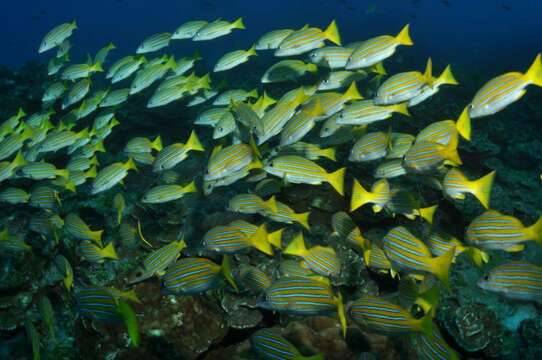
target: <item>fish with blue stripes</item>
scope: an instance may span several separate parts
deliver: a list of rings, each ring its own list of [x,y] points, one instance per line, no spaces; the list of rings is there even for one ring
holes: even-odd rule
[[[368,203],[373,204],[372,208],[374,212],[380,212],[391,199],[391,192],[389,182],[385,178],[377,181],[373,184],[370,191],[368,191],[360,184],[358,180],[354,178],[352,194],[350,205],[350,210],[351,212]]]
[[[85,260],[89,262],[96,263],[103,263],[107,259],[118,260],[118,256],[114,247],[113,243],[110,243],[103,248],[91,241],[87,240],[84,240],[78,243],[78,251],[81,257]]]
[[[177,28],[173,33],[171,37],[172,40],[190,39],[202,28],[208,24],[208,21],[202,20],[193,20],[184,23]]]
[[[195,131],[192,131],[186,143],[175,143],[162,148],[158,153],[154,162],[153,167],[153,172],[159,172],[173,168],[188,157],[188,153],[192,151],[203,151],[205,150],[198,137]]]
[[[235,225],[217,226],[209,230],[203,236],[202,242],[206,249],[224,254],[233,254],[242,252],[251,247],[252,247],[268,255],[273,256],[273,251],[271,245],[268,240],[268,235],[267,228],[265,224],[260,225],[254,233],[248,233],[234,224]]]
[[[542,302],[542,267],[533,264],[525,261],[513,261],[492,268],[483,278],[478,281],[477,285],[482,289],[500,294],[505,297],[512,300]]]
[[[89,226],[76,214],[72,212],[67,215],[64,220],[64,229],[71,235],[75,238],[79,240],[91,240],[98,244],[98,245],[102,246],[102,238],[103,230],[99,230],[95,231],[91,230]]]
[[[328,277],[336,277],[339,275],[341,268],[341,262],[335,251],[332,247],[326,247],[318,245],[310,248],[306,247],[302,231],[299,232],[283,251],[283,254],[288,255],[295,255],[303,258],[303,264],[308,268],[318,274]]]
[[[254,194],[238,194],[231,198],[228,203],[227,210],[240,213],[247,214],[265,214],[266,212],[275,213],[277,212],[277,205],[275,197],[273,196],[266,200],[264,200],[260,197]]]
[[[395,104],[393,105],[378,106],[374,104],[372,100],[364,100],[355,102],[344,107],[339,113],[337,120],[337,124],[342,125],[362,125],[369,124],[390,118],[392,117],[393,113],[399,113],[410,117],[406,103]]]
[[[173,34],[166,32],[154,34],[144,39],[141,43],[136,50],[136,54],[142,54],[147,53],[154,52],[169,46],[170,41]]]
[[[289,34],[279,45],[275,51],[274,55],[279,57],[299,55],[323,46],[325,40],[329,40],[337,45],[341,46],[341,40],[338,28],[335,21],[333,20],[324,31],[315,27],[304,27]]]
[[[245,26],[241,17],[236,20],[230,23],[230,22],[220,19],[214,21],[206,24],[200,28],[196,31],[192,38],[193,41],[206,41],[214,39],[231,33],[235,29],[245,29]]]
[[[269,328],[265,328],[257,331],[250,336],[251,349],[265,360],[324,360],[324,354],[319,354],[311,356],[304,356],[298,351],[296,347],[286,340],[280,333],[280,329]]]
[[[365,162],[377,160],[386,157],[390,148],[391,138],[391,134],[384,132],[370,132],[360,137],[352,147],[348,160],[354,162]]]
[[[239,143],[222,148],[218,147],[215,148],[208,161],[206,172],[204,176],[204,180],[207,181],[217,180],[233,174],[239,171],[252,163],[255,158],[255,155],[251,146],[247,144]]]
[[[337,46],[326,46],[319,48],[312,51],[308,54],[308,60],[314,64],[334,69],[344,68],[348,61],[354,49],[345,47]]]
[[[434,78],[432,84],[423,87],[418,95],[408,101],[408,106],[411,107],[417,105],[422,102],[426,100],[432,96],[437,93],[442,85],[459,85],[452,72],[449,64],[444,70],[441,75],[436,78]]]
[[[364,250],[371,247],[369,242],[362,234],[360,229],[349,215],[345,212],[341,211],[336,213],[332,215],[331,223],[333,231],[332,235],[336,235],[346,239],[349,244],[354,245]]]
[[[460,357],[457,352],[448,345],[437,327],[434,325],[432,334],[418,333],[413,334],[409,339],[411,345],[420,360],[459,360]]]
[[[459,200],[463,200],[468,192],[469,193],[475,196],[486,209],[489,209],[489,204],[493,182],[497,171],[493,171],[475,180],[469,180],[458,168],[451,168],[446,174],[442,183],[444,194],[453,199]]]
[[[455,252],[454,263],[457,256],[463,253],[467,254],[472,260],[476,266],[480,267],[489,261],[489,254],[474,246],[470,246],[466,245],[453,236],[444,232],[439,230],[436,230],[431,232],[427,240],[427,244],[431,252],[435,256],[440,256],[446,253],[455,247]]]
[[[268,68],[262,76],[261,81],[263,83],[275,83],[279,82],[292,81],[296,80],[301,77],[306,73],[316,73],[318,69],[316,65],[312,64],[308,64],[300,60],[287,59],[289,60],[283,60],[275,64]]]
[[[158,249],[154,250],[144,258],[140,267],[130,281],[131,284],[142,281],[156,275],[159,276],[163,275],[166,268],[179,257],[182,250],[187,247],[184,239],[182,239],[173,241],[168,244],[163,246]]]
[[[75,20],[70,23],[64,23],[56,26],[47,33],[41,42],[38,53],[42,53],[45,52],[58,46],[63,43],[66,39],[70,37],[77,28],[76,20]]]
[[[420,173],[429,172],[446,165],[458,166],[463,164],[457,149],[458,143],[458,138],[452,136],[449,143],[447,145],[443,145],[428,141],[415,142],[404,155],[403,164],[406,169],[411,172]]]
[[[248,61],[249,61],[250,56],[257,56],[255,45],[252,46],[252,47],[246,50],[238,50],[229,52],[221,57],[217,62],[213,70],[214,73],[229,70]]]
[[[256,41],[255,46],[256,50],[275,50],[285,38],[296,30],[290,29],[277,29],[268,32],[263,35]]]
[[[159,185],[152,188],[146,191],[143,196],[141,200],[143,203],[152,204],[159,204],[177,200],[183,197],[187,194],[192,193],[196,193],[197,189],[194,180],[192,182],[184,186],[175,184]]]

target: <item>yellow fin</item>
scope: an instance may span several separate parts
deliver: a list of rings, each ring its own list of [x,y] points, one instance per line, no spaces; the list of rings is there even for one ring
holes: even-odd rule
[[[368,191],[354,178],[351,200],[350,205],[350,211],[352,212],[363,205],[371,202],[374,197],[372,193]]]
[[[333,20],[326,29],[323,33],[324,33],[325,38],[336,44],[336,45],[341,46],[341,39],[337,25],[335,21],[336,20]]]
[[[454,258],[455,254],[455,245],[450,250],[442,255],[432,259],[431,272],[449,289],[449,272],[450,266]]]
[[[331,147],[330,148],[320,149],[320,155],[324,157],[333,161],[336,161],[336,149]]]
[[[539,53],[536,57],[534,61],[528,70],[525,74],[525,76],[529,82],[530,82],[535,85],[542,87],[542,54]]]
[[[346,169],[347,168],[343,167],[332,173],[327,174],[327,182],[342,196],[344,196],[344,180]]]
[[[470,141],[471,139],[471,120],[469,114],[468,106],[466,107],[465,107],[461,114],[456,123],[456,127],[458,131],[459,134],[465,139]]]
[[[281,230],[278,230],[268,234],[268,242],[275,247],[279,249],[280,249],[282,244],[281,245],[282,234],[284,229],[279,229]]]
[[[187,193],[196,192],[197,192],[197,189],[195,184],[195,180],[192,181],[192,182],[187,185],[183,188],[183,192]]]
[[[423,75],[424,78],[427,84],[431,86],[432,85],[434,80],[432,74],[432,62],[431,58],[428,58],[425,71]]]
[[[112,259],[117,260],[118,258],[114,247],[112,242],[111,242],[104,248],[100,250],[101,254],[103,257]]]
[[[284,250],[282,254],[293,255],[304,257],[307,255],[308,251],[306,248],[304,241],[303,233],[299,232],[296,236],[288,245]]]
[[[433,222],[434,215],[438,207],[438,205],[433,205],[433,206],[422,208],[421,208],[418,210],[421,217],[426,220],[429,224],[432,224]]]
[[[129,157],[127,161],[124,165],[124,168],[128,170],[133,170],[137,171],[138,170],[136,165],[131,157]]]
[[[310,214],[310,212],[304,212],[306,213],[295,214],[294,217],[297,222],[302,225],[305,229],[310,230],[310,227],[308,221]]]
[[[162,144],[161,137],[158,135],[155,139],[151,144],[151,148],[157,150],[157,151],[161,151],[162,149]]]
[[[542,214],[535,223],[527,228],[526,231],[528,233],[529,237],[536,241],[537,241],[538,244],[542,246]]]
[[[355,100],[359,100],[363,99],[363,97],[359,92],[356,85],[356,82],[354,81],[345,92],[342,96],[344,100],[348,101]]]
[[[406,103],[402,103],[394,105],[391,106],[394,112],[396,112],[402,114],[406,116],[411,116],[411,115],[408,110],[408,102],[404,102]]]
[[[409,46],[413,45],[413,42],[410,36],[409,31],[409,24],[408,24],[403,27],[403,28],[395,38],[395,39],[399,44]]]
[[[267,229],[265,223],[258,227],[256,231],[249,240],[253,247],[264,253],[268,255],[273,256],[273,250],[268,240],[268,234]]]
[[[275,196],[273,194],[268,200],[264,201],[264,203],[268,211],[269,210],[272,214],[276,214],[278,210]]]
[[[489,209],[489,203],[493,182],[497,171],[493,171],[479,179],[472,182],[472,188],[473,194],[480,202],[484,207],[484,208]]]
[[[453,74],[451,70],[451,66],[449,65],[448,65],[441,74],[435,81],[435,82],[439,84],[458,85],[458,83]]]
[[[246,55],[249,56],[253,56],[257,55],[257,53],[255,48],[255,44],[253,44],[250,49],[246,50]]]
[[[200,142],[198,137],[195,131],[192,131],[189,138],[186,143],[185,145],[188,149],[196,151],[203,151],[205,150],[201,143]]]
[[[237,292],[239,292],[238,288],[235,282],[232,271],[231,260],[229,256],[224,254],[221,266],[221,270],[223,275],[226,280],[236,291]]]
[[[231,25],[232,28],[237,29],[245,29],[245,25],[244,25],[242,17],[239,17],[238,19],[234,21]]]

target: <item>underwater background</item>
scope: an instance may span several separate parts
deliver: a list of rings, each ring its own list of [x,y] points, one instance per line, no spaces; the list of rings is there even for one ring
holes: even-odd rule
[[[542,2],[533,0],[392,0],[386,1],[326,0],[256,1],[23,0],[0,2],[0,35],[3,47],[0,63],[0,154],[9,153],[0,164],[0,359],[272,359],[266,340],[282,349],[280,359],[320,356],[327,359],[542,359],[542,254],[538,224],[542,209],[542,89],[532,82],[522,99],[487,117],[472,118],[472,139],[459,141],[460,168],[472,181],[496,170],[488,207],[522,221],[517,231],[527,238],[521,251],[509,252],[467,241],[466,228],[486,210],[472,194],[460,199],[442,194],[443,170],[391,179],[389,183],[414,197],[417,207],[439,204],[430,225],[418,212],[414,220],[389,207],[377,212],[367,206],[351,212],[352,182],[355,177],[368,190],[376,180],[372,174],[381,159],[369,164],[349,161],[349,152],[361,133],[318,137],[323,119],[302,141],[332,149],[338,162],[320,158],[317,163],[330,172],[346,166],[345,197],[327,185],[314,186],[281,179],[270,171],[252,172],[250,177],[203,192],[214,146],[250,142],[241,128],[216,140],[212,128],[193,123],[205,111],[215,107],[210,99],[195,106],[186,106],[195,97],[210,90],[257,89],[258,97],[245,101],[251,105],[266,92],[277,101],[289,90],[318,83],[330,70],[320,64],[317,71],[290,82],[261,83],[262,74],[281,58],[273,56],[273,51],[257,51],[257,56],[229,71],[213,73],[213,67],[226,52],[248,48],[264,34],[275,29],[300,29],[306,24],[323,30],[335,19],[343,45],[385,34],[395,35],[408,23],[414,46],[402,46],[384,62],[386,77],[370,74],[356,84],[365,99],[376,96],[379,85],[389,76],[406,71],[424,71],[428,57],[432,59],[435,78],[449,65],[459,86],[443,86],[435,95],[409,110],[411,116],[396,115],[388,122],[372,123],[366,131],[417,133],[432,122],[458,118],[480,88],[492,78],[511,71],[526,72],[542,49]],[[82,64],[109,43],[115,44],[99,72],[93,73],[89,99],[100,92],[130,87],[131,79],[113,85],[103,76],[117,60],[133,54],[146,37],[162,32],[172,32],[187,21],[221,19],[231,22],[242,16],[245,28],[209,41],[172,40],[168,47],[146,55],[147,60],[167,54],[179,59],[198,53],[201,58],[194,67],[197,79],[210,72],[211,84],[165,106],[149,108],[147,104],[157,84],[111,107],[89,110],[89,116],[74,120],[70,113],[84,101],[61,108],[67,93],[50,103],[41,98],[57,80],[69,90],[76,81],[60,79],[63,70],[50,76],[47,68],[57,49],[38,54],[41,40],[54,26],[75,20],[78,28],[70,38],[69,64]],[[439,285],[436,304],[432,275],[410,282],[409,269],[396,278],[391,268],[374,270],[367,263],[366,243],[380,244],[389,230],[404,225],[427,243],[437,228],[459,240],[455,261],[450,267],[450,286]],[[304,272],[290,263],[307,256],[307,248],[287,254],[281,252],[303,232],[306,244],[331,248],[339,271],[327,277],[326,288],[334,299],[330,311],[310,315],[261,305],[273,283]],[[74,193],[56,172],[51,181],[16,166],[18,150],[29,163],[33,146],[38,148],[54,132],[68,129],[74,137],[86,128],[94,130],[78,136],[81,146],[103,144],[104,152],[91,148],[97,164],[89,162]],[[204,242],[210,230],[231,224],[240,219],[262,228],[264,222],[270,235],[283,227],[282,244],[269,254],[252,244],[242,251],[230,253],[233,282],[226,274],[223,254]],[[538,266],[527,300],[482,288],[477,282],[497,267],[515,262]],[[356,304],[367,295],[408,309],[406,330],[390,333],[356,318]],[[175,294],[164,282],[163,272],[184,258],[212,259],[202,291]],[[153,162],[167,145],[189,143],[195,130],[205,152],[196,147],[171,172],[153,170]],[[267,203],[254,213],[233,210],[232,197],[249,193],[289,205],[294,213],[279,219]],[[98,191],[89,171],[95,164],[98,175],[110,164],[127,164],[132,157],[139,171],[127,167],[128,177],[111,189]],[[178,245],[161,255],[169,259],[162,269],[135,283],[149,255],[173,242]],[[150,188],[171,182],[184,188],[173,202],[146,201]],[[21,108],[28,118],[38,113],[40,123],[27,138],[20,138],[24,128],[6,126]],[[35,157],[65,170],[75,158],[64,149]],[[432,323],[438,335],[429,335],[412,324],[427,315],[426,302],[433,305]],[[342,233],[337,214],[345,212],[365,243],[350,244],[353,227]],[[258,145],[263,165],[283,150],[274,141]],[[348,328],[344,337],[336,313],[339,291],[346,308]],[[161,143],[139,142],[145,157],[126,150],[127,143],[135,138],[155,139],[159,135]],[[119,124],[108,122],[100,133],[95,120],[110,109]],[[468,255],[482,248],[489,259],[478,264]],[[11,151],[5,139],[20,140],[21,147]],[[94,306],[107,306],[113,311],[101,317]],[[85,255],[81,243],[98,246]],[[115,254],[101,252],[114,243]],[[93,297],[106,298],[111,303],[95,302]],[[307,53],[292,58],[308,61]],[[119,306],[129,304],[128,316]],[[311,213],[304,221],[296,215]],[[272,327],[276,332],[257,333]],[[259,342],[257,334],[270,337]],[[194,181],[197,191],[187,188]]]

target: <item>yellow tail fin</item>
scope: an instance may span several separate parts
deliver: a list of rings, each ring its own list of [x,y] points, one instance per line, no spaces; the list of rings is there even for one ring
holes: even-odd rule
[[[247,56],[256,56],[257,54],[255,47],[255,44],[253,44],[250,49],[247,50],[246,53]]]
[[[341,39],[337,25],[335,21],[334,19],[329,25],[324,32],[324,37],[337,45],[341,46]]]
[[[469,114],[468,106],[466,107],[465,107],[461,114],[456,123],[456,127],[458,131],[459,134],[465,139],[469,141],[471,140],[471,120]]]
[[[346,170],[346,168],[344,167],[332,173],[328,174],[327,175],[327,180],[330,185],[341,195],[344,196],[344,178]]]
[[[306,256],[308,251],[307,250],[304,241],[303,233],[299,232],[296,236],[288,245],[285,249],[284,248],[283,254],[300,256],[302,257]]]
[[[282,243],[281,245],[282,234],[284,229],[279,229],[281,230],[278,230],[268,234],[268,242],[272,245],[278,249],[281,249]]]
[[[431,86],[433,84],[434,80],[432,74],[432,59],[430,58],[428,58],[425,71],[424,72],[423,76],[427,84]]]
[[[56,170],[56,175],[61,177],[68,181],[69,177],[69,170],[65,169],[61,169],[63,170]]]
[[[118,257],[112,242],[106,246],[106,247],[101,250],[101,253],[103,257],[112,259],[117,260],[118,258]]]
[[[195,131],[192,131],[189,138],[186,143],[185,145],[188,149],[196,151],[206,151],[200,142],[198,137]]]
[[[535,223],[527,228],[526,230],[529,235],[529,237],[538,242],[538,244],[542,246],[542,214]]]
[[[296,222],[297,222],[302,225],[305,229],[310,230],[310,226],[308,222],[309,216],[310,216],[310,212],[304,212],[306,213],[295,214],[295,217],[294,215]]]
[[[19,151],[14,159],[11,164],[12,168],[14,169],[21,166],[25,165],[27,162],[24,158],[21,151]]]
[[[239,292],[238,288],[235,282],[232,271],[231,259],[228,255],[224,255],[221,266],[221,270],[223,275],[225,279],[236,291],[237,292]]]
[[[343,298],[341,293],[339,292],[336,299],[337,303],[337,311],[338,317],[341,327],[343,338],[346,338],[347,325],[346,314]]]
[[[442,73],[435,81],[436,82],[440,84],[457,85],[459,84],[455,78],[451,70],[451,66],[450,65],[446,66],[446,67]]]
[[[264,203],[268,211],[269,210],[272,214],[276,214],[278,210],[275,196],[273,194],[268,200],[264,201]]]
[[[431,272],[447,287],[449,288],[449,269],[455,255],[455,245],[449,251],[444,254],[433,259]]]
[[[315,98],[317,99],[315,101],[310,103],[311,106],[306,108],[306,110],[310,116],[316,117],[324,114],[325,112],[321,104],[321,102],[319,98]]]
[[[395,38],[395,39],[399,44],[409,46],[413,45],[413,42],[410,36],[409,31],[409,24],[408,24],[403,27],[403,28]]]
[[[232,28],[237,29],[245,29],[245,25],[244,25],[242,17],[240,17],[231,24]]]
[[[272,256],[273,254],[273,250],[268,240],[268,234],[267,229],[265,223],[260,225],[256,231],[250,239],[250,243],[251,243],[253,247],[266,254]]]
[[[408,102],[404,102],[406,103],[395,104],[397,105],[392,105],[392,107],[393,111],[404,115],[407,116],[411,116],[411,115],[408,110]]]
[[[363,97],[359,92],[356,85],[356,82],[352,82],[348,89],[347,89],[343,95],[343,99],[347,101],[354,100],[359,100],[363,99]]]
[[[124,163],[124,168],[128,170],[133,170],[137,171],[138,170],[136,165],[131,157],[130,156],[125,164]]]
[[[320,154],[320,155],[333,161],[337,161],[336,156],[336,152],[335,148],[333,148],[329,147],[331,148],[321,149]]]
[[[307,63],[305,70],[308,72],[312,73],[316,73],[318,70],[318,69],[317,65],[310,63],[308,65]]]
[[[371,72],[381,75],[387,75],[387,71],[385,69],[383,65],[383,62],[379,62],[371,67]]]
[[[102,242],[101,238],[102,236],[103,230],[99,230],[97,231],[91,231],[90,235],[91,239],[95,241],[100,247],[102,246]]]
[[[187,193],[196,192],[197,192],[197,188],[195,184],[195,180],[192,181],[192,182],[187,185],[183,188],[183,192]]]
[[[469,255],[474,263],[477,267],[481,267],[483,264],[488,262],[489,260],[489,255],[483,251],[478,248],[474,247],[468,247],[465,253]]]
[[[472,182],[473,187],[472,188],[472,193],[480,202],[486,209],[488,209],[493,182],[497,171],[493,171],[479,179]]]
[[[162,144],[161,137],[158,135],[155,139],[151,144],[151,148],[157,150],[157,151],[161,151],[162,149]]]
[[[542,54],[538,54],[533,63],[529,69],[526,73],[525,76],[528,80],[529,81],[535,85],[542,87]]]
[[[438,207],[438,205],[433,205],[433,206],[422,208],[419,209],[419,213],[422,218],[426,220],[429,224],[432,224],[433,222],[434,215]]]
[[[363,205],[371,202],[373,198],[373,194],[370,192],[364,189],[362,185],[354,178],[351,200],[350,205],[350,211],[352,212]]]
[[[94,165],[86,172],[85,173],[85,177],[88,178],[95,178],[97,175],[97,169],[95,165]]]
[[[452,136],[448,144],[443,148],[443,152],[442,154],[444,158],[450,162],[455,166],[458,166],[462,164],[462,161],[457,150],[458,142],[458,137],[456,136]]]

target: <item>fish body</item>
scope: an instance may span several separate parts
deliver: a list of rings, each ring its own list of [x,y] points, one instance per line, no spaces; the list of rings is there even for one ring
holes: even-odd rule
[[[340,112],[336,121],[338,125],[363,125],[372,123],[390,118],[395,112],[408,116],[410,116],[406,103],[384,106],[375,106],[372,100],[361,100],[345,106]]]
[[[218,106],[228,106],[233,102],[244,101],[250,98],[255,98],[258,96],[257,89],[251,91],[247,91],[242,89],[232,89],[223,92],[217,96],[213,102],[213,105]]]
[[[119,162],[111,164],[100,170],[97,174],[92,183],[92,187],[91,191],[93,195],[107,190],[111,188],[122,181],[128,174],[128,170],[138,170],[131,158],[125,163]]]
[[[308,72],[313,73],[317,72],[317,66],[313,64],[307,64],[301,60],[297,60],[287,59],[288,60],[283,60],[273,65],[265,71],[261,79],[261,83],[273,83],[297,80],[297,79],[301,77]]]
[[[319,101],[311,103],[311,105],[304,108],[291,118],[287,122],[280,134],[281,135],[280,146],[292,145],[302,139],[315,125],[315,119],[323,114],[324,110],[321,106]]]
[[[361,184],[355,179],[354,179],[350,209],[351,212],[368,203],[373,204],[373,211],[378,212],[382,210],[391,199],[391,194],[389,182],[385,178],[377,181],[373,184],[370,191],[365,190]]]
[[[488,291],[498,293],[511,300],[529,301],[542,302],[542,267],[523,261],[513,261],[495,267],[488,272],[483,278],[478,281],[477,285],[481,288]]]
[[[251,146],[241,143],[239,144],[231,145],[220,150],[210,157],[208,162],[206,174],[204,176],[204,180],[208,181],[223,178],[236,172],[249,165],[253,160],[254,155]]]
[[[77,103],[83,99],[87,95],[90,90],[91,80],[86,78],[76,82],[67,94],[66,94],[62,103],[62,109],[65,109]]]
[[[75,21],[69,23],[64,23],[57,26],[50,30],[45,36],[41,42],[39,49],[39,53],[45,52],[62,44],[65,40],[71,36],[73,32],[77,29],[77,25]]]
[[[341,41],[338,29],[335,21],[332,21],[325,30],[313,27],[304,27],[289,34],[279,45],[274,54],[279,57],[288,56],[299,55],[323,46],[325,40],[329,40],[334,43],[340,46]]]
[[[372,132],[364,135],[355,143],[351,150],[349,158],[350,161],[360,162],[364,162],[376,160],[386,157],[388,150],[390,147],[390,134],[383,132]]]
[[[265,360],[274,360],[278,359],[289,360],[323,360],[325,355],[321,354],[311,356],[304,356],[289,342],[280,334],[280,330],[272,328],[265,328],[259,330],[252,334],[250,338],[251,348],[260,356]]]
[[[142,203],[148,203],[153,204],[170,202],[181,198],[188,193],[196,192],[197,190],[194,182],[192,182],[185,186],[176,185],[172,184],[168,185],[160,185],[152,188],[145,192],[142,199]]]
[[[255,50],[275,50],[285,38],[295,31],[291,29],[278,29],[269,32],[263,35],[256,41],[255,46]]]
[[[299,256],[303,258],[303,262],[305,266],[316,273],[326,277],[335,277],[339,275],[342,263],[332,247],[315,246],[307,249],[304,242],[303,234],[300,232],[288,245],[283,251],[283,254]]]
[[[71,235],[75,238],[79,240],[91,240],[98,244],[98,245],[102,246],[102,239],[103,230],[99,230],[95,231],[91,230],[87,224],[75,213],[69,213],[64,220],[64,229]]]
[[[338,46],[327,46],[314,50],[308,54],[308,58],[311,63],[322,66],[327,67],[331,69],[335,69],[344,68],[348,61],[354,49]]]
[[[493,181],[497,172],[493,171],[477,180],[469,180],[458,168],[451,168],[446,174],[442,183],[444,193],[448,196],[454,199],[464,199],[467,192],[475,196],[487,210],[489,207],[489,203]]]
[[[381,163],[375,169],[373,176],[378,179],[389,179],[401,176],[407,174],[407,170],[403,167],[403,163],[402,159],[392,159]]]
[[[324,78],[319,81],[317,88],[320,91],[332,90],[344,88],[348,86],[355,81],[359,81],[364,79],[368,76],[366,72],[362,70],[356,71],[348,71],[333,71],[328,73]]]
[[[147,53],[154,52],[169,46],[170,41],[173,34],[166,32],[162,33],[158,33],[150,36],[143,40],[143,41],[138,47],[136,51],[137,54],[142,54]]]
[[[111,79],[111,83],[114,84],[128,78],[133,74],[138,71],[143,64],[148,60],[143,56],[131,59],[117,69]]]
[[[90,76],[96,72],[103,72],[102,68],[101,63],[95,63],[93,64],[74,64],[69,66],[65,69],[61,75],[61,79],[64,80],[74,81],[79,79],[86,78]]]
[[[217,62],[214,68],[213,72],[219,72],[229,70],[235,67],[248,61],[250,56],[257,56],[254,44],[250,49],[246,50],[238,50],[230,52],[222,56]]]
[[[147,88],[160,79],[169,71],[174,69],[176,65],[174,58],[170,57],[168,61],[163,64],[161,62],[152,65],[148,64],[137,72],[136,75],[131,84],[129,94],[132,95],[137,93]]]
[[[458,139],[457,137],[452,137],[446,146],[427,141],[415,142],[404,155],[403,162],[404,167],[410,171],[420,173],[432,171],[440,167],[446,163],[455,166],[461,165],[462,161],[457,151]]]
[[[159,172],[173,168],[175,166],[185,159],[186,159],[190,151],[204,151],[204,149],[198,138],[196,133],[192,131],[189,138],[185,144],[179,143],[169,145],[165,147],[157,154],[153,167],[153,172]]]
[[[219,19],[207,24],[202,27],[198,29],[192,38],[193,41],[205,41],[210,40],[226,35],[230,33],[235,29],[245,29],[242,18],[238,18],[238,19],[231,23],[227,21],[221,20]]]
[[[93,242],[86,240],[82,240],[78,245],[78,249],[80,256],[84,259],[89,262],[96,263],[103,263],[106,259],[110,259],[117,260],[118,257],[114,248],[113,243],[109,243],[106,247],[103,248]]]
[[[191,39],[198,31],[208,24],[208,22],[203,20],[195,20],[193,21],[189,21],[183,24],[176,29],[171,36],[171,40]]]

